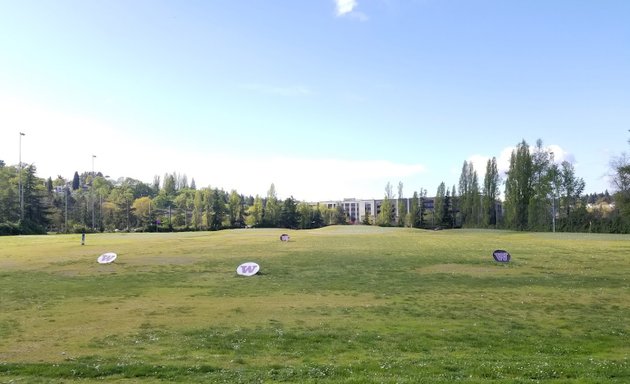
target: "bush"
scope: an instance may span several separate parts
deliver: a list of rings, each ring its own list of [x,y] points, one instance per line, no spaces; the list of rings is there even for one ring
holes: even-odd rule
[[[0,223],[0,236],[17,235],[21,234],[20,226],[16,225],[18,224],[5,222],[6,223]]]

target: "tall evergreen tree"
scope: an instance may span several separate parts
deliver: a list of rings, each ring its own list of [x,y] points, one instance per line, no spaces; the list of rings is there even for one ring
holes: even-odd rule
[[[222,228],[224,217],[225,219],[226,206],[223,194],[216,188],[212,190],[211,207],[210,211],[208,213],[208,224],[210,230],[218,230]]]
[[[23,220],[21,224],[24,233],[46,233],[46,228],[50,221],[51,208],[51,204],[46,191],[44,181],[36,177],[36,167],[32,164],[24,168],[24,178],[22,184],[22,188],[24,211]]]
[[[281,208],[280,219],[280,225],[285,228],[295,229],[298,225],[299,220],[299,216],[295,199],[291,195],[291,197],[285,199],[283,203]]]
[[[443,226],[452,228],[454,225],[452,210],[452,202],[450,194],[450,192],[447,188],[446,191],[444,198],[443,214],[442,223]]]
[[[73,178],[72,184],[72,188],[74,192],[80,188],[80,177],[77,171],[75,171]]]

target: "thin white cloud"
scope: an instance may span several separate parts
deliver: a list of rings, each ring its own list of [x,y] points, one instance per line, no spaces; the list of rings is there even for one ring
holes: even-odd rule
[[[514,146],[503,148],[500,153],[496,158],[498,171],[502,178],[505,178],[510,165],[510,161],[512,153],[517,148]],[[558,145],[552,144],[543,148],[552,153],[554,157],[554,163],[560,164],[564,161],[574,164],[575,162],[575,156]],[[468,157],[467,161],[472,162],[474,169],[477,173],[480,183],[482,182],[485,175],[487,163],[493,156],[475,154]],[[530,152],[534,151],[536,147],[530,146]]]
[[[351,160],[332,158],[312,158],[281,156],[257,157],[239,156],[235,158],[219,154],[198,154],[186,160],[188,175],[203,175],[203,179],[212,181],[213,185],[228,189],[236,188],[242,194],[265,194],[271,183],[274,183],[279,196],[285,198],[291,195],[300,200],[316,201],[349,197],[364,198],[382,198],[387,181],[396,182],[402,180],[410,185],[425,172],[425,166],[421,164],[407,164],[381,160]],[[215,167],[210,169],[202,164],[215,163],[224,163],[229,160],[230,167]],[[195,176],[196,181],[201,179]],[[198,169],[192,168],[198,165]]]
[[[361,21],[367,21],[368,17],[363,13],[356,10],[358,6],[358,1],[354,0],[335,0],[336,9],[336,13],[337,17],[348,17],[357,19]]]
[[[11,165],[18,164],[18,148],[19,132],[27,133],[22,139],[22,161],[28,164],[36,164],[38,176],[43,178],[61,176],[70,180],[75,171],[82,172],[91,170],[92,155],[96,155],[95,162],[95,171],[99,171],[115,180],[121,177],[129,177],[150,183],[155,175],[161,176],[174,171],[195,179],[197,187],[210,187],[228,190],[234,189],[245,195],[265,195],[271,183],[275,184],[279,197],[286,198],[293,195],[297,200],[317,201],[349,197],[364,198],[383,198],[385,183],[390,182],[394,185],[401,180],[410,192],[420,183],[426,168],[421,164],[411,164],[382,160],[354,160],[331,158],[299,157],[261,154],[257,156],[227,150],[215,150],[208,152],[196,152],[185,146],[173,145],[167,138],[151,137],[86,116],[0,95],[0,126],[12,128],[0,131],[0,159]]]
[[[351,13],[357,6],[358,5],[357,1],[353,0],[335,0],[336,6],[336,11],[338,16],[343,16],[343,15]]]

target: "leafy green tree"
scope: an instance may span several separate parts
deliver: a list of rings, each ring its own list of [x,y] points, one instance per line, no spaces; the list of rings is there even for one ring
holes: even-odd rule
[[[264,208],[263,219],[263,225],[267,227],[277,227],[279,223],[280,216],[280,212],[281,208],[276,194],[275,185],[272,183],[268,191]]]
[[[529,150],[529,146],[524,140],[517,145],[517,148],[511,153],[509,169],[507,173],[505,195],[505,217],[508,228],[519,230],[526,230],[528,227],[528,205],[533,193],[532,181],[533,173],[533,162]]]
[[[341,225],[348,224],[348,219],[347,214],[341,205],[338,205],[333,211],[333,223],[339,225]]]
[[[398,213],[397,220],[398,218],[398,223],[397,223],[399,227],[403,227],[405,225],[406,215],[406,205],[404,200],[403,199],[403,183],[399,182],[398,186],[397,207]]]
[[[304,202],[300,202],[297,206],[297,215],[299,219],[298,228],[302,229],[306,229],[313,228],[314,214],[314,209],[308,203]]]
[[[377,225],[382,226],[391,226],[394,218],[393,214],[394,208],[392,201],[394,197],[391,184],[388,182],[385,188],[385,195],[380,207],[380,211],[377,218]]]
[[[614,189],[613,197],[615,204],[621,215],[623,217],[630,221],[630,157],[624,152],[619,156],[612,159],[610,163],[611,172],[610,179]]]
[[[371,215],[366,212],[367,213],[363,215],[361,222],[362,225],[370,225],[372,224]]]
[[[177,209],[177,213],[174,220],[174,225],[188,227],[191,223],[190,224],[189,213],[193,208],[195,193],[196,191],[188,188],[184,188],[178,192],[174,200],[174,204]]]
[[[179,174],[175,173],[176,183],[176,191],[180,191],[189,188],[187,175],[185,174]]]
[[[196,190],[194,194],[193,205],[192,216],[191,221],[192,219],[192,226],[196,229],[200,229],[203,224],[203,206],[204,208],[203,199],[203,192],[200,190]]]
[[[579,202],[581,194],[582,194],[585,188],[585,183],[583,179],[576,176],[575,174],[575,170],[572,164],[564,160],[561,164],[561,172],[560,195],[561,203],[564,208],[566,218],[570,220],[572,210],[576,208]],[[571,230],[572,226],[568,229]]]
[[[285,228],[297,228],[299,220],[299,215],[297,209],[297,204],[294,198],[292,196],[285,199],[282,206],[280,216],[280,225]]]
[[[216,188],[212,190],[210,202],[210,209],[207,214],[208,214],[208,225],[210,230],[218,230],[222,228],[226,212],[226,203],[223,192]]]
[[[459,196],[458,203],[460,210],[460,216],[462,225],[469,226],[480,226],[482,220],[481,217],[481,195],[477,173],[474,169],[473,163],[465,161],[462,168],[459,183]]]
[[[263,223],[263,209],[264,211],[263,203],[263,199],[258,195],[256,195],[253,205],[250,206],[248,210],[247,223],[250,227],[257,227]]]
[[[444,198],[443,217],[441,222],[443,226],[448,227],[454,227],[454,224],[452,210],[452,202],[450,194],[450,192],[447,188],[446,191]]]
[[[319,228],[324,226],[325,224],[321,209],[319,204],[317,204],[317,206],[313,208],[312,223],[312,228]]]
[[[391,226],[392,219],[391,221],[392,213],[391,215],[392,207],[392,203],[389,198],[385,197],[382,201],[380,208],[380,211],[377,218],[377,224],[380,226]]]
[[[238,194],[236,190],[232,190],[229,197],[228,206],[228,212],[229,224],[231,228],[239,228],[243,227],[245,221],[244,216],[245,216],[244,209],[244,205],[242,196]]]
[[[460,209],[461,220],[464,225],[467,221],[472,210],[470,195],[472,181],[468,179],[470,176],[469,169],[469,161],[464,161],[461,172],[459,182]],[[472,162],[470,164],[472,167]]]
[[[16,224],[20,217],[19,195],[18,191],[17,172],[16,167],[6,167],[2,161],[2,166],[0,166],[0,223],[11,223]],[[14,230],[18,232],[17,224]]]
[[[460,209],[459,204],[460,200],[457,195],[456,189],[456,185],[453,185],[451,190],[450,201],[451,217],[452,215],[453,224],[452,224],[454,227],[459,226],[461,226],[461,222]]]
[[[500,178],[497,165],[496,158],[494,157],[490,160],[488,160],[486,167],[486,172],[484,177],[483,196],[483,222],[484,226],[496,227],[497,223],[497,212],[496,208],[499,195],[500,194],[499,189]]]
[[[153,192],[153,195],[151,196],[156,196],[159,192],[160,190],[161,180],[160,176],[156,175],[154,175],[153,181],[151,185],[151,188]]]
[[[105,224],[104,216],[104,212],[103,208],[105,200],[113,188],[113,184],[106,178],[102,176],[97,176],[93,181],[92,185],[92,189],[93,197],[98,205],[98,209],[96,209],[96,219],[99,227],[103,227]],[[134,197],[138,197],[135,194]]]
[[[177,186],[176,175],[174,174],[167,174],[169,173],[165,174],[163,183],[161,191],[162,192],[167,196],[172,197],[176,194],[177,190]]]
[[[65,231],[65,192],[61,186],[58,187],[54,185],[56,182],[49,178],[49,183],[47,180],[46,192],[50,207],[49,222],[50,227],[49,228],[50,231],[63,232]]]
[[[548,230],[553,220],[552,215],[552,202],[550,198],[553,193],[553,187],[552,183],[554,174],[553,153],[543,147],[542,140],[538,139],[535,147],[531,156],[531,164],[532,168],[531,179],[531,195],[527,205],[528,215],[527,223],[530,230],[540,231],[544,231]]]
[[[134,198],[132,186],[126,183],[123,183],[113,188],[110,194],[110,201],[114,204],[113,219],[113,226],[118,229],[126,230],[130,230],[135,221],[132,211],[132,205]]]
[[[446,190],[445,183],[441,182],[438,187],[434,201],[434,207],[433,214],[434,220],[433,225],[443,225],[446,218],[445,216],[448,208],[445,202]]]
[[[317,208],[320,213],[324,225],[331,225],[336,224],[337,208],[331,208],[326,205],[322,205],[318,204]]]
[[[422,228],[425,226],[426,220],[425,221],[426,211],[425,203],[427,200],[427,190],[422,188],[421,188],[419,192],[419,211],[417,225],[418,228]]]
[[[146,226],[150,225],[152,221],[151,202],[151,198],[146,196],[134,200],[132,204],[132,208],[138,225],[142,226]]]
[[[409,214],[407,218],[407,225],[412,228],[418,227],[418,220],[420,212],[419,211],[419,199],[418,192],[414,191],[413,195],[410,202],[410,209]]]

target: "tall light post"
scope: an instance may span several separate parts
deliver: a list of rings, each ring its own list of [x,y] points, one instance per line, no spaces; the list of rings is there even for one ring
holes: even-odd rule
[[[24,208],[23,195],[21,179],[22,170],[21,151],[21,146],[22,136],[25,136],[25,133],[21,132],[19,132],[19,162],[18,166],[19,182],[19,189],[18,194],[19,192],[20,214],[20,218],[22,221],[24,214]]]

